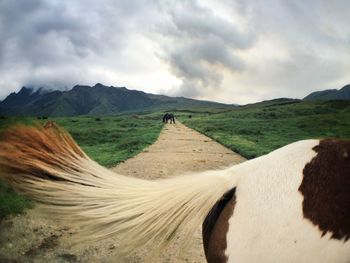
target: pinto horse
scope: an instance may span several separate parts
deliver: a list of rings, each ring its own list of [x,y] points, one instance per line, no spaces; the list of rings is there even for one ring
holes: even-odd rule
[[[308,140],[296,142],[261,157],[222,170],[202,172],[190,175],[151,181],[119,175],[99,165],[87,156],[67,132],[55,125],[49,125],[45,128],[18,126],[7,130],[2,135],[3,140],[0,144],[0,178],[5,180],[16,190],[44,204],[49,214],[61,219],[68,219],[74,225],[82,227],[81,240],[100,240],[109,236],[121,236],[123,250],[130,251],[147,245],[159,253],[176,239],[177,234],[181,233],[189,240],[198,227],[202,224],[204,249],[208,263],[241,262],[301,262],[314,263],[318,262],[341,263],[350,262],[350,142],[338,140]]]
[[[169,119],[170,121],[170,125],[171,123],[175,124],[175,118],[173,114],[171,113],[166,113],[163,117],[163,121],[164,123],[168,123]]]

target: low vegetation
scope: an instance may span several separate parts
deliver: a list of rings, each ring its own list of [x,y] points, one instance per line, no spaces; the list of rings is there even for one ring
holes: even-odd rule
[[[249,159],[257,157],[270,152],[273,150],[292,142],[304,139],[332,137],[337,138],[350,139],[350,101],[321,101],[317,102],[295,101],[277,101],[270,103],[262,103],[240,107],[227,111],[219,113],[215,112],[199,113],[195,112],[189,113],[178,112],[177,116],[186,125],[212,138]]]
[[[54,121],[66,128],[84,151],[93,159],[102,165],[108,167],[114,166],[118,163],[127,159],[135,155],[154,142],[158,137],[162,127],[161,116],[155,115],[123,115],[119,116],[110,116],[92,117],[88,116],[82,117],[71,117],[53,118]]]
[[[222,109],[214,108],[200,108],[177,110],[172,110],[177,118],[186,125],[212,138],[249,159],[260,156],[289,143],[303,139],[332,137],[337,138],[350,139],[350,101],[317,101],[276,100],[246,106]],[[102,165],[110,167],[135,155],[156,140],[162,127],[161,119],[163,111],[156,112],[145,112],[111,116],[89,116],[48,118],[44,116],[40,118],[10,118],[6,117],[0,118],[0,130],[16,123],[31,124],[36,121],[43,123],[49,119],[55,121],[69,131],[73,137],[88,155]],[[23,208],[33,205],[29,200],[16,194],[0,181],[0,219],[9,214],[22,212]]]
[[[21,195],[16,194],[15,192],[4,183],[0,181],[0,220],[2,219],[9,214],[18,214],[22,212],[25,208],[29,208],[33,206],[33,202],[27,198]]]
[[[9,126],[20,123],[30,125],[36,122],[45,123],[48,119],[56,122],[67,130],[88,155],[103,166],[110,167],[135,155],[154,142],[158,137],[163,125],[160,120],[162,116],[158,114],[149,114],[145,115],[133,115],[103,116],[97,117],[89,116],[71,117],[49,118],[44,117],[36,118],[19,118],[21,117],[4,118],[0,120],[0,131]],[[21,212],[24,208],[32,205],[31,201],[22,196],[18,195],[5,185],[4,183],[0,182],[0,219],[9,214],[13,214]]]

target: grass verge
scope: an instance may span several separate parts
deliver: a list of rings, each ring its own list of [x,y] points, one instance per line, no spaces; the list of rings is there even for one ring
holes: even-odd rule
[[[254,105],[236,108],[232,110],[219,113],[194,113],[188,114],[178,113],[177,115],[184,124],[210,137],[236,152],[249,159],[257,157],[268,153],[278,148],[293,142],[300,140],[313,138],[318,139],[329,137],[346,139],[350,139],[350,101],[321,101],[319,102],[300,102],[280,104],[263,105]]]
[[[140,152],[146,147],[154,143],[158,137],[163,126],[160,114],[148,114],[146,115],[129,115],[107,116],[95,117],[95,116],[61,117],[49,118],[63,127],[70,133],[80,146],[89,156],[100,164],[107,167],[111,167],[135,155]],[[33,207],[33,202],[26,198],[17,194],[4,183],[0,181],[0,220],[10,214],[16,214],[21,213],[25,208]],[[15,117],[0,119],[0,130],[15,124],[22,123],[27,125],[31,125],[35,122],[46,122],[46,119]]]

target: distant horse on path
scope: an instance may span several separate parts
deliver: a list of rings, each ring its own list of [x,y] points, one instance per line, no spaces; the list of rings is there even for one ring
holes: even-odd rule
[[[163,121],[164,123],[168,123],[169,119],[170,121],[170,125],[171,123],[175,124],[175,118],[173,114],[171,113],[166,113],[163,117]]]
[[[115,236],[121,241],[120,252],[132,252],[136,249],[144,249],[153,262],[157,262],[156,256],[178,241],[177,237],[181,234],[181,247],[185,249],[197,230],[202,225],[204,252],[208,263],[260,263],[264,262],[303,263],[350,263],[350,142],[336,139],[316,140],[306,140],[293,143],[263,156],[222,170],[199,172],[188,175],[150,181],[117,174],[90,159],[66,131],[52,123],[42,127],[15,126],[1,133],[0,150],[0,177],[16,190],[44,204],[43,209],[56,220],[64,220],[81,229],[79,235],[70,237],[77,242],[96,241]]]

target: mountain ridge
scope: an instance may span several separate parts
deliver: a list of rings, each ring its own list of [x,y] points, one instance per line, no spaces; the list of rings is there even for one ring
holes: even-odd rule
[[[72,89],[64,91],[54,90],[46,90],[43,88],[36,89],[24,86],[18,93],[13,92],[0,102],[0,114],[5,115],[49,116],[65,116],[88,115],[103,115],[120,113],[128,111],[137,111],[149,109],[168,109],[172,107],[182,107],[182,108],[211,106],[220,108],[233,107],[233,105],[224,104],[216,102],[198,100],[181,97],[172,97],[147,93],[142,91],[134,90],[130,90],[125,87],[106,86],[98,82],[95,86],[81,85],[75,85]]]
[[[130,90],[125,87],[106,86],[100,83],[98,83],[93,86],[83,85],[75,85],[69,90],[60,91],[58,90],[52,90],[41,87],[37,89],[25,86],[18,92],[13,92],[0,102],[0,115],[49,116],[66,116],[89,115],[104,115],[128,112],[150,110],[172,110],[177,109],[190,110],[208,107],[220,109],[226,109],[235,107],[240,105],[192,99],[183,97],[172,97],[164,95],[153,94],[142,91],[134,90]],[[306,96],[301,100],[297,99],[283,98],[275,99],[244,105],[242,107],[247,107],[257,105],[268,105],[297,103],[301,101],[326,100],[350,100],[350,84],[338,89],[331,89],[313,92]]]
[[[347,85],[346,85],[340,89],[329,89],[321,91],[316,91],[311,93],[302,99],[305,100],[350,100],[350,84],[349,84]]]

